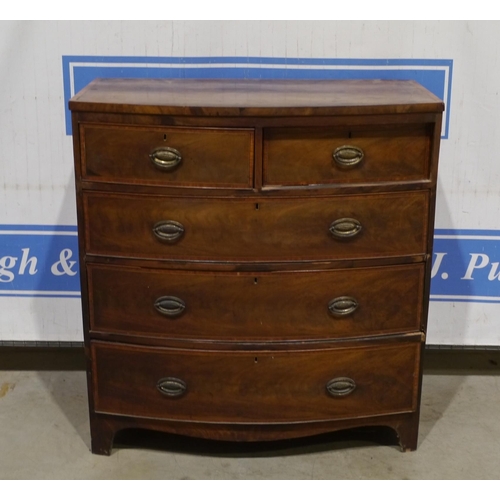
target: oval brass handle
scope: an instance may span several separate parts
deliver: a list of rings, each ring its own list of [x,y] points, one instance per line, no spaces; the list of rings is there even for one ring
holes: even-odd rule
[[[169,147],[160,147],[152,151],[149,156],[153,164],[160,170],[169,172],[173,170],[181,163],[182,159],[181,153],[177,150],[173,148]]]
[[[333,153],[333,158],[338,165],[344,168],[351,168],[356,166],[360,164],[364,157],[364,153],[362,149],[358,147],[350,145],[344,145],[337,148]]]
[[[346,396],[354,391],[356,387],[355,381],[350,378],[346,377],[339,377],[331,380],[326,384],[326,388],[329,394],[334,397],[341,397]]]
[[[180,379],[172,377],[166,377],[161,379],[157,383],[157,389],[163,394],[170,397],[179,397],[183,395],[187,390],[187,384]]]
[[[357,300],[352,297],[346,296],[342,296],[331,300],[328,304],[328,309],[331,315],[338,317],[342,317],[347,316],[351,314],[358,308],[358,304]]]
[[[362,225],[358,220],[351,218],[342,218],[338,219],[331,223],[329,230],[332,236],[341,239],[351,238],[357,235],[362,229]]]
[[[185,311],[186,307],[185,302],[181,299],[177,297],[173,296],[162,296],[155,301],[154,306],[157,311],[163,315],[174,318],[180,316]]]
[[[156,223],[153,227],[153,232],[156,237],[160,240],[169,243],[174,243],[178,241],[184,234],[185,230],[183,225],[180,222],[169,220],[165,221],[160,221]]]

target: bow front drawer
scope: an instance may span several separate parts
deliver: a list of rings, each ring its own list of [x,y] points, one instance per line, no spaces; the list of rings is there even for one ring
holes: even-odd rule
[[[352,259],[425,254],[427,235],[428,191],[321,198],[270,199],[186,198],[134,195],[103,194],[94,192],[84,192],[87,253],[97,255],[169,259],[188,261],[269,262]]]
[[[359,183],[363,184],[405,181],[424,181],[430,178],[430,146],[432,138],[432,129],[425,124],[411,125],[402,125],[387,127],[381,126],[370,128],[330,128],[326,127],[294,128],[271,128],[266,130],[264,136],[264,185],[298,185],[345,184]]]
[[[320,421],[412,411],[416,408],[420,344],[416,342],[363,347],[291,352],[275,351],[204,351],[139,347],[93,341],[91,348],[94,369],[92,374],[96,412],[163,419],[206,422],[267,423]]]
[[[254,143],[253,129],[196,128],[168,127],[108,126],[88,124],[80,126],[82,146],[82,175],[84,179],[107,182],[133,184],[183,186],[249,188],[253,185]]]
[[[174,271],[88,264],[89,289],[92,300],[90,308],[91,329],[95,331],[122,333],[142,336],[183,339],[195,338],[250,341],[329,339],[419,331],[422,319],[422,298],[424,279],[424,264],[309,272],[233,273]]]

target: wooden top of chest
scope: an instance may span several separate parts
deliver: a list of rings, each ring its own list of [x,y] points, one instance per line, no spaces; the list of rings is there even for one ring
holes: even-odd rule
[[[173,80],[159,79],[96,79],[72,98],[69,103],[71,111],[196,116],[328,116],[421,113],[441,113],[445,106],[440,99],[416,82],[404,80],[211,80],[177,79]]]

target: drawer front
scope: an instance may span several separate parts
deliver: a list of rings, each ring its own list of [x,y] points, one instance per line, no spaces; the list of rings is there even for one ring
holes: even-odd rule
[[[144,336],[185,339],[201,338],[208,339],[263,341],[295,339],[306,340],[364,336],[420,330],[424,275],[424,264],[417,264],[376,268],[307,272],[282,272],[266,274],[169,271],[89,264],[87,268],[91,301],[91,329],[103,332],[115,332]]]
[[[414,192],[304,199],[230,199],[164,198],[157,196],[84,193],[87,253],[96,255],[204,261],[263,262],[316,260],[335,260],[425,254],[427,241],[428,194],[425,190]]]
[[[253,185],[254,141],[253,129],[190,128],[105,126],[93,125],[85,125],[81,127],[82,155],[82,177],[88,180],[123,183],[139,183],[155,185],[249,188]]]
[[[427,126],[418,124],[409,126],[405,125],[389,128],[380,127],[368,129],[302,128],[286,128],[266,129],[264,137],[264,184],[269,185],[298,185],[368,183],[424,180],[429,178],[430,150],[431,134]]]
[[[302,351],[290,353],[279,351],[247,351],[243,352],[175,350],[93,342],[91,346],[93,365],[92,377],[96,412],[163,419],[206,422],[267,423],[320,421],[414,411],[416,407],[420,343],[404,343],[346,349],[340,348],[322,351]]]

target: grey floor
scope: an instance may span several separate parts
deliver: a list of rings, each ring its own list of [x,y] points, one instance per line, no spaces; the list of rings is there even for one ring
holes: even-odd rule
[[[2,348],[0,352],[0,479],[500,479],[500,353],[496,351],[431,350],[427,352],[422,401],[419,447],[416,452],[401,453],[391,432],[367,430],[339,433],[315,438],[263,444],[241,444],[219,443],[183,438],[144,431],[123,433],[117,440],[111,457],[93,456],[89,450],[90,441],[88,425],[86,383],[81,349],[52,349]]]

